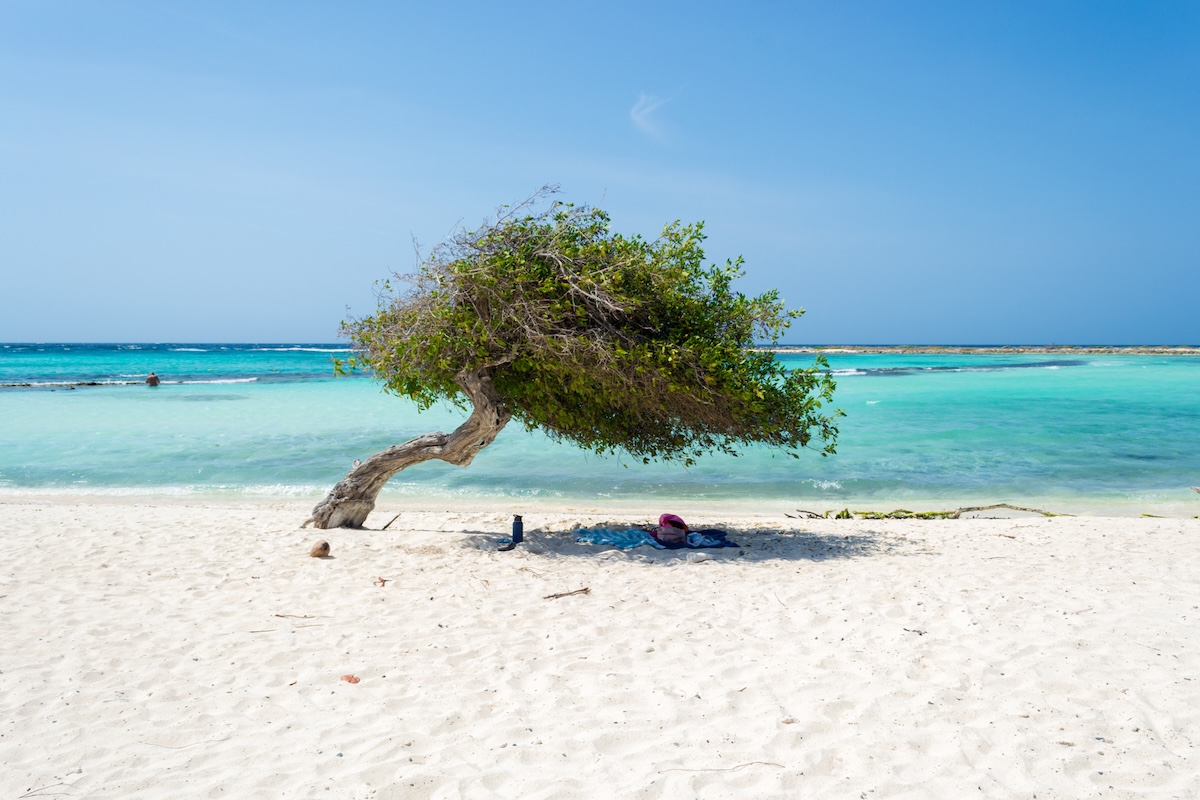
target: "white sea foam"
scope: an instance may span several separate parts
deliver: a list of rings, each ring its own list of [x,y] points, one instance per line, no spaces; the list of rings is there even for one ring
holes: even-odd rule
[[[835,376],[867,375],[866,371],[851,368],[850,369],[831,370],[831,374]]]
[[[104,487],[81,485],[77,482],[70,486],[28,487],[16,487],[8,485],[0,486],[0,495],[56,496],[60,495],[79,496],[121,497],[142,496],[185,496],[197,493],[192,487],[182,486],[111,487]]]
[[[135,381],[105,379],[83,382],[77,380],[65,381],[37,381],[0,383],[0,388],[36,388],[69,387],[85,385],[132,385]]]
[[[59,496],[119,497],[161,496],[168,497],[218,496],[237,495],[256,497],[304,497],[321,496],[328,490],[329,486],[273,484],[251,485],[224,484],[202,485],[164,485],[109,487],[90,485],[83,481],[75,481],[70,485],[31,487],[17,487],[10,481],[0,482],[0,495]]]
[[[323,494],[328,490],[329,486],[278,484],[255,484],[257,485],[219,487],[224,491],[233,491],[250,496],[287,497],[304,497]]]
[[[325,353],[350,352],[352,348],[328,348],[306,347],[279,347],[275,348],[250,348],[254,351],[263,352],[308,352]]]
[[[428,496],[474,498],[480,497],[533,498],[561,498],[565,496],[563,492],[538,487],[506,490],[476,485],[463,487],[431,486],[413,482],[407,483],[400,482],[394,485],[390,484],[383,489],[383,496],[424,498]],[[189,487],[189,493],[197,494],[212,493],[232,493],[258,497],[307,497],[325,495],[330,485],[298,484],[251,484],[246,486],[226,485]]]
[[[174,352],[208,352],[208,350],[201,348],[172,348],[171,351]]]
[[[867,406],[868,405],[875,405],[879,403],[881,401],[877,400],[870,400],[866,401]]]

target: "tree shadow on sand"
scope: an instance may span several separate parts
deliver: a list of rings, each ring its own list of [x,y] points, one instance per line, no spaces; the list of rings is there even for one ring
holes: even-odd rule
[[[713,548],[684,548],[660,550],[648,545],[623,550],[613,546],[576,542],[576,531],[555,531],[535,530],[525,534],[526,540],[511,553],[531,559],[550,558],[585,558],[607,561],[617,560],[662,564],[687,563],[698,554],[706,554],[705,562],[810,561],[846,560],[914,552],[915,543],[901,536],[869,530],[849,530],[845,532],[817,532],[800,529],[742,530],[727,528],[729,541],[738,543],[737,547]],[[481,549],[497,549],[504,536],[486,531],[462,531],[470,537],[464,546]],[[631,527],[628,523],[614,523],[589,528],[604,527],[621,530]]]

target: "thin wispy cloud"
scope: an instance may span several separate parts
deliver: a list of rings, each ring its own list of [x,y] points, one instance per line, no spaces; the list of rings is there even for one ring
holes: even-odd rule
[[[660,124],[655,118],[655,112],[672,98],[661,98],[652,94],[641,93],[637,101],[630,110],[630,117],[636,127],[644,133],[656,139],[663,139],[663,132]]]

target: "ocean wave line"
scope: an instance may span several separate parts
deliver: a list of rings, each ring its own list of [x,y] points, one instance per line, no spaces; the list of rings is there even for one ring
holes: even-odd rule
[[[958,373],[992,372],[1025,369],[1059,369],[1063,367],[1087,366],[1087,362],[1082,360],[1062,360],[1039,362],[1020,362],[1008,364],[986,365],[957,365],[949,366],[933,365],[847,369],[827,370],[826,372],[835,376],[895,376],[943,372]]]
[[[79,380],[8,382],[0,383],[0,388],[62,388],[112,386],[139,386],[144,384],[144,380]],[[256,377],[192,380],[183,379],[179,380],[162,380],[161,385],[165,386],[170,385],[239,384],[256,382],[260,379]]]
[[[350,352],[353,348],[329,348],[307,347],[261,347],[257,348],[250,348],[251,351],[260,352],[304,352],[329,353]]]

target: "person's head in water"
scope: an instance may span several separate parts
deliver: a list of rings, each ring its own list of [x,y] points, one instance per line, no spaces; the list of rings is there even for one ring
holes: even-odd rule
[[[150,386],[157,386],[160,384],[160,380],[158,376],[153,371],[145,378],[145,383]]]

